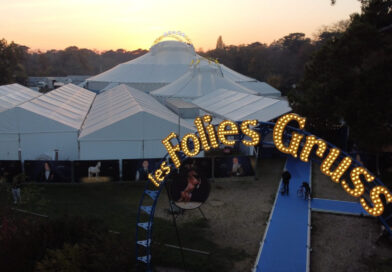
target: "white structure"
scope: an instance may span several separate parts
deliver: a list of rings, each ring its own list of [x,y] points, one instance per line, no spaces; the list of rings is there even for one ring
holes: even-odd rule
[[[95,76],[88,78],[84,86],[88,89],[98,92],[113,83],[124,84],[146,92],[151,92],[167,85],[177,80],[191,69],[195,65],[212,62],[207,60],[196,53],[193,45],[189,43],[189,40],[181,41],[174,41],[170,40],[159,42],[153,45],[148,53],[135,59],[118,65],[109,70]],[[221,64],[216,64],[222,77],[230,81],[237,83],[246,89],[251,89],[264,96],[281,96],[280,92],[267,84],[241,74]],[[168,36],[177,36],[175,32]],[[162,37],[156,40],[160,41]]]
[[[209,65],[205,60],[199,64],[192,66],[187,73],[175,81],[157,90],[151,92],[152,95],[161,99],[164,98],[181,98],[185,100],[190,101],[196,98],[209,94],[218,89],[229,89],[240,93],[257,94],[257,92],[246,88],[223,76],[222,71],[218,65],[214,63]]]
[[[269,97],[281,99],[281,95],[280,91],[276,89],[270,85],[264,82],[256,81],[258,80],[252,80],[254,81],[250,81],[236,82],[239,84],[249,89],[256,91],[259,95]]]
[[[35,98],[41,95],[41,94],[23,86],[18,84],[11,84],[9,85],[0,86],[0,116],[6,111],[15,107],[25,102]],[[19,138],[18,132],[17,134],[15,130],[9,130],[6,128],[12,128],[13,126],[12,121],[5,119],[0,128],[0,159],[5,160],[18,160]]]
[[[209,94],[194,100],[192,102],[197,105],[203,110],[210,113],[219,118],[239,121],[256,119],[259,121],[269,121],[287,113],[292,110],[287,101],[281,99],[277,99],[236,92],[231,90],[219,89]]]
[[[170,83],[182,76],[187,70],[191,62],[196,56],[195,50],[192,45],[176,41],[163,41],[151,47],[149,52],[142,56],[130,61],[120,64],[109,70],[88,79],[86,87],[91,90],[98,91],[104,88],[111,83],[123,83],[140,90],[148,92],[157,89]]]
[[[174,132],[182,137],[183,135],[194,131],[193,127],[168,109],[156,100],[150,95],[132,88],[126,85],[122,84],[104,92],[98,95],[95,101],[83,127],[79,138],[80,144],[80,159],[119,159],[142,158],[159,158],[164,156],[167,152],[161,142],[170,132]]]
[[[18,105],[0,113],[0,135],[10,135],[18,139],[18,146],[12,146],[8,152],[13,155],[9,156],[2,151],[1,155],[1,159],[17,159],[14,154],[21,150],[22,160],[33,160],[43,155],[53,156],[54,150],[58,150],[59,160],[75,160],[79,158],[78,153],[78,134],[96,94],[72,84],[69,84],[62,87]]]
[[[183,99],[173,98],[167,98],[165,102],[166,106],[179,116],[184,119],[192,119],[192,124],[194,119],[200,115],[200,111],[198,106],[190,102],[182,100]]]
[[[208,112],[214,115],[213,124],[225,118],[237,121],[248,119],[257,119],[261,121],[269,121],[291,111],[287,102],[280,96],[280,92],[267,84],[240,74],[223,65],[197,55],[191,42],[183,33],[171,32],[157,39],[148,53],[138,58],[119,65],[105,72],[87,79],[84,85],[91,90],[100,91],[99,95],[72,84],[66,85],[43,95],[16,84],[0,86],[0,160],[19,160],[19,153],[22,160],[32,160],[53,156],[56,149],[60,160],[78,160],[150,158],[159,158],[166,154],[166,150],[161,142],[171,131],[176,132],[181,137],[187,133],[195,131],[192,121],[197,115]],[[181,41],[160,41],[168,37],[177,38]]]
[[[28,88],[21,85],[14,83],[16,84],[12,84],[0,86],[0,112],[7,110],[23,103],[39,96],[43,94],[34,91]]]
[[[250,89],[256,91],[259,95],[266,96],[276,97],[280,97],[281,95],[280,91],[274,88],[268,84],[264,82],[261,82],[257,80],[241,74],[229,68],[222,64],[220,64],[224,77],[239,84],[248,89]]]

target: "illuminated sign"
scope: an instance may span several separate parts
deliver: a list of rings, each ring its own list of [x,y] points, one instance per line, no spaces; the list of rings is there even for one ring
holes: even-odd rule
[[[358,167],[352,168],[349,174],[353,187],[349,186],[347,181],[342,178],[350,168],[353,160],[347,156],[342,159],[334,169],[330,169],[336,164],[341,152],[338,148],[330,148],[328,154],[325,156],[327,149],[327,144],[323,139],[318,139],[314,136],[307,136],[296,132],[292,132],[289,144],[285,145],[283,139],[284,132],[289,123],[296,122],[300,130],[305,128],[306,119],[295,114],[291,113],[279,118],[273,129],[273,138],[274,144],[279,151],[297,158],[301,143],[305,136],[305,142],[299,154],[299,159],[307,163],[312,150],[315,146],[315,154],[323,160],[320,166],[322,173],[330,177],[334,183],[340,183],[345,191],[353,197],[360,197],[360,203],[365,210],[370,214],[374,216],[379,216],[383,214],[384,206],[381,199],[382,194],[385,198],[387,203],[392,203],[392,195],[385,186],[376,186],[370,190],[370,200],[372,205],[369,205],[363,196],[365,192],[365,187],[361,179],[361,177],[367,182],[373,182],[375,178],[365,167]],[[225,120],[218,125],[217,129],[211,124],[212,118],[209,114],[194,120],[198,135],[191,133],[185,135],[179,144],[173,145],[171,140],[178,137],[173,131],[162,142],[177,169],[182,165],[177,153],[181,151],[188,157],[193,157],[199,154],[201,150],[209,151],[212,148],[217,148],[220,143],[226,145],[233,146],[235,141],[232,136],[241,134],[245,135],[241,142],[248,146],[255,146],[259,144],[260,140],[260,135],[256,130],[251,129],[258,125],[258,120],[248,120],[244,121],[239,125],[233,121]],[[157,188],[171,170],[165,161],[158,170],[155,171],[154,175],[149,174],[149,178]]]

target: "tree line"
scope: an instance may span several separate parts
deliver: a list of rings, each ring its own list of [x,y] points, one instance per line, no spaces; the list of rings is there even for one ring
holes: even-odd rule
[[[268,83],[280,90],[285,94],[298,82],[302,75],[305,64],[316,49],[336,32],[337,26],[323,29],[314,39],[307,38],[304,33],[291,33],[274,42],[269,45],[257,42],[247,45],[224,45],[221,36],[217,44],[217,48],[206,52],[201,51],[197,53],[207,57],[216,59],[221,63],[243,74]],[[9,43],[3,39],[0,43],[0,60],[11,60],[7,62],[0,62],[0,71],[4,71],[0,80],[0,85],[15,82],[25,84],[28,76],[55,76],[78,75],[94,75],[107,70],[118,64],[134,59],[148,52],[141,49],[130,51],[122,49],[100,52],[88,49],[71,46],[61,50],[52,50],[31,52],[27,46],[17,44],[13,42]]]
[[[23,84],[27,83],[27,77],[32,76],[56,76],[79,75],[94,75],[100,73],[109,69],[120,63],[128,61],[138,57],[146,53],[148,51],[140,49],[129,51],[122,49],[112,50],[101,52],[83,48],[79,48],[75,46],[68,47],[63,50],[49,50],[45,52],[37,51],[32,53],[27,46],[19,45],[13,42],[9,43],[3,38],[0,42],[0,84],[7,84],[17,82]]]

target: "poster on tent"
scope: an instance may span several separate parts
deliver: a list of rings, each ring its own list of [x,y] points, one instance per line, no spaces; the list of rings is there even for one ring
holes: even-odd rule
[[[160,167],[161,158],[153,158],[149,159],[126,159],[122,160],[122,179],[126,181],[145,181],[149,178],[147,178],[148,174],[152,172]]]
[[[248,156],[232,156],[228,157],[214,157],[214,175],[216,178],[231,177],[236,177],[253,176],[255,175],[254,168],[254,157]]]
[[[15,176],[21,173],[22,173],[22,166],[20,161],[14,160],[4,160],[0,161],[0,182],[4,182],[2,181],[8,182],[12,182],[14,177]]]
[[[26,176],[27,181],[36,182],[63,182],[67,183],[72,182],[72,161],[57,161],[29,160],[24,161],[24,168]]]
[[[98,182],[102,182],[119,181],[119,160],[80,160],[78,161],[74,161],[74,181],[76,182],[91,183]]]

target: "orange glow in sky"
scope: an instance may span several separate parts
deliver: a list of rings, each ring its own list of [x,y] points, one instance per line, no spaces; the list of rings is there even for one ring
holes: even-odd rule
[[[148,49],[156,38],[169,30],[179,30],[188,35],[192,40],[196,49],[203,48],[204,50],[215,48],[218,36],[222,35],[225,44],[246,44],[258,41],[264,43],[269,43],[293,32],[303,32],[310,37],[323,25],[330,25],[342,19],[348,19],[350,14],[360,11],[360,4],[358,0],[340,0],[332,7],[329,0],[211,0],[138,0],[64,0],[18,0],[10,1],[0,0],[0,37],[10,41],[25,45],[35,50],[61,49],[73,45],[83,48],[105,50],[122,48],[128,50],[134,50],[140,48]]]

